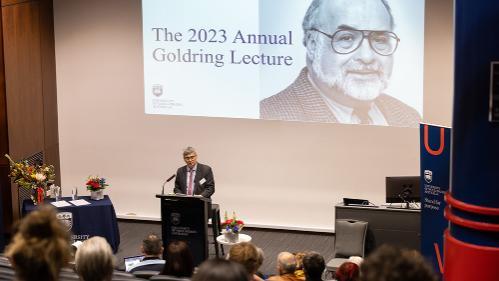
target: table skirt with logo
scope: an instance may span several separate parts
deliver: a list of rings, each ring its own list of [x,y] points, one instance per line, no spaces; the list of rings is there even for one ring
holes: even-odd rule
[[[73,241],[82,241],[94,236],[100,236],[106,238],[114,253],[117,252],[120,242],[120,237],[115,210],[109,196],[105,195],[104,199],[97,201],[91,200],[89,196],[80,196],[79,199],[84,199],[92,204],[81,206],[72,206],[57,208],[58,212],[58,217],[66,226],[68,230],[72,233],[71,237]],[[22,208],[23,216],[37,208],[31,200],[24,200]],[[52,202],[55,200],[46,198],[46,203]],[[61,198],[67,201],[71,201],[71,197]]]

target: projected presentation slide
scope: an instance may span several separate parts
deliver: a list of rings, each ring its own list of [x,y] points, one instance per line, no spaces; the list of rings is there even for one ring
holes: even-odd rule
[[[228,0],[209,1],[203,0],[142,0],[143,22],[144,80],[145,113],[152,114],[263,119],[275,120],[417,127],[422,117],[423,105],[424,6],[424,0],[334,0],[322,1],[282,0],[262,1]]]

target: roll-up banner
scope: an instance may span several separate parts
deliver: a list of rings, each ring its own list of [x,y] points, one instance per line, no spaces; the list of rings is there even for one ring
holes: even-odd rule
[[[450,172],[450,145],[451,129],[435,125],[426,124],[420,123],[421,179],[421,252],[433,265],[435,270],[440,276],[443,272],[443,235],[448,223],[444,216],[445,203],[444,198],[444,194],[449,190]]]

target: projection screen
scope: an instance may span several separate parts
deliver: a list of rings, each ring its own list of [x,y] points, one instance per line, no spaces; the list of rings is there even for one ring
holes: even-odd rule
[[[356,114],[357,109],[368,108],[369,124],[416,127],[423,113],[424,1],[386,1],[359,1],[261,1],[227,0],[218,2],[191,0],[180,1],[142,0],[144,67],[144,87],[145,113],[156,114],[265,119],[318,122],[361,123]]]

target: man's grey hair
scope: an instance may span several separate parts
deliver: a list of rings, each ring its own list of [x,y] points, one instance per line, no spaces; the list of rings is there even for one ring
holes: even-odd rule
[[[193,153],[196,154],[196,150],[192,147],[190,146],[186,148],[183,151],[183,155],[184,157],[188,155]]]
[[[306,13],[303,21],[302,26],[304,32],[303,43],[306,48],[309,40],[317,37],[312,37],[314,32],[310,32],[312,28],[316,28],[321,29],[323,23],[321,23],[319,17],[322,4],[326,1],[323,0],[313,0],[308,9]],[[372,0],[375,1],[381,1],[388,13],[390,18],[390,24],[392,31],[394,27],[394,19],[392,13],[391,8],[386,0]],[[315,36],[319,36],[316,33]]]
[[[278,263],[282,274],[293,273],[296,269],[296,261],[295,257],[292,253],[286,252],[280,252],[278,256]]]

